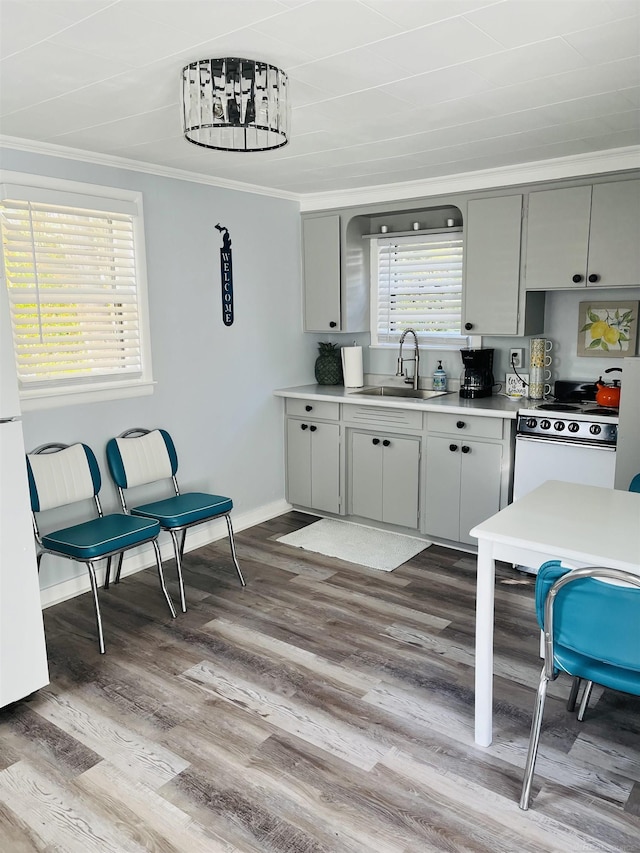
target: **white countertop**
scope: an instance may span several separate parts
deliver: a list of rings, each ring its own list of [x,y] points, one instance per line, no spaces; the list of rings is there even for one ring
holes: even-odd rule
[[[498,395],[476,399],[462,399],[457,391],[429,399],[362,395],[355,392],[363,389],[347,389],[339,385],[323,385],[312,384],[280,389],[273,392],[275,396],[299,399],[310,399],[368,406],[409,409],[422,411],[441,412],[456,414],[471,414],[484,417],[497,417],[509,419],[515,419],[519,409],[523,407],[523,400],[510,400],[506,396]]]

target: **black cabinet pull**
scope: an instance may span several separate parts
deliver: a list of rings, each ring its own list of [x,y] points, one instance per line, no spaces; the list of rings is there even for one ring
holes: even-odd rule
[[[313,425],[310,426],[310,431],[313,432],[315,432],[317,430],[317,426]]]
[[[312,405],[306,405],[305,407],[305,411],[310,412],[312,411],[313,407]]]
[[[389,447],[391,444],[392,443],[388,440],[385,440],[382,442],[384,447]]]
[[[452,452],[456,452],[458,449],[458,445],[453,443],[449,445],[449,450]]]
[[[461,429],[465,427],[465,422],[461,421],[459,421],[456,423],[456,427],[459,429]]]
[[[598,282],[600,280],[600,276],[596,274],[590,274],[588,277],[588,281],[592,283]]]
[[[373,446],[374,445],[378,445],[380,443],[380,439],[376,438],[375,437],[372,441]]]
[[[580,274],[574,274],[572,277],[572,281],[575,283],[579,283],[583,280],[583,276]]]
[[[465,454],[469,453],[471,449],[469,446],[465,446],[463,445],[461,449],[463,454],[464,452]]]
[[[301,429],[304,430],[308,429],[308,425],[303,423],[302,425],[301,423]]]
[[[331,321],[329,324],[330,328],[335,328],[337,325],[338,324],[334,321]]]
[[[465,330],[469,331],[473,329],[473,324],[469,322],[466,322],[464,325]]]

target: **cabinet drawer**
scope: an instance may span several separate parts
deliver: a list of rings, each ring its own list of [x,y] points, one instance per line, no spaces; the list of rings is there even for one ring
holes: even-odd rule
[[[290,415],[315,418],[329,420],[339,420],[339,403],[322,401],[286,398],[286,413]]]
[[[427,425],[430,433],[437,432],[486,438],[503,439],[503,419],[489,417],[436,413],[429,413]]]
[[[369,406],[344,405],[343,419],[345,423],[363,426],[369,426],[377,428],[384,427],[394,430],[398,428],[406,429],[419,430],[423,429],[423,413],[418,411],[412,411],[399,408],[388,408]]]

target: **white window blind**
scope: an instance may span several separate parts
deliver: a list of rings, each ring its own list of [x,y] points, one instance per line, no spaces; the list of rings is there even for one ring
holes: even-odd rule
[[[373,242],[373,283],[377,290],[377,307],[373,319],[378,343],[395,343],[404,329],[411,326],[423,340],[431,339],[442,340],[455,338],[461,335],[463,245],[462,233],[439,232],[396,237],[390,236],[377,238]]]
[[[64,386],[90,381],[141,377],[142,373],[140,316],[134,234],[134,215],[116,200],[98,199],[95,209],[75,206],[78,196],[69,196],[74,206],[50,202],[44,194],[45,201],[29,200],[32,191],[19,198],[9,198],[0,202],[4,263],[11,313],[18,377],[22,388],[56,384]]]

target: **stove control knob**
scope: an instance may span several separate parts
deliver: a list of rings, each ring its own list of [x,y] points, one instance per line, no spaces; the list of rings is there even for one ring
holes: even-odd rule
[[[572,433],[575,433],[579,431],[579,424],[576,422],[570,422],[568,426],[568,431]]]
[[[562,421],[556,421],[554,424],[554,429],[559,432],[564,430],[566,424]]]
[[[537,422],[535,418],[527,418],[525,424],[526,422],[526,427],[532,429],[536,427],[537,426]]]
[[[550,429],[551,425],[551,424],[550,420],[545,419],[540,422],[540,427],[545,430]]]
[[[592,424],[589,429],[590,433],[594,435],[598,435],[601,433],[602,429],[600,425],[596,424]]]

